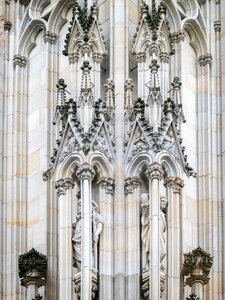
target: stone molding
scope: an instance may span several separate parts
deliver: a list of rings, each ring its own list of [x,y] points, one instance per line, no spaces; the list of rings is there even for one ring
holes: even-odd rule
[[[140,187],[142,184],[140,178],[136,176],[132,176],[134,177],[129,177],[125,179],[125,193],[128,194],[132,194],[136,188]]]
[[[207,65],[211,65],[212,61],[212,55],[209,53],[207,53],[204,55],[199,56],[199,57],[198,61],[200,66],[202,67]]]
[[[58,196],[65,195],[67,189],[73,188],[74,186],[73,180],[70,178],[67,178],[63,179],[59,179],[59,180],[55,182],[55,187],[57,190],[57,194]]]
[[[97,183],[97,185],[98,185],[105,189],[107,194],[113,194],[114,188],[114,182],[113,178],[109,177],[101,177]]]
[[[174,32],[171,34],[171,39],[173,43],[179,43],[180,41],[184,41],[185,37],[184,31],[182,30],[178,30],[180,31]]]
[[[215,32],[221,32],[221,21],[215,21],[214,24],[214,28]]]
[[[51,31],[46,31],[44,35],[44,42],[47,43],[47,42],[51,44],[56,44],[56,42],[58,38],[57,34],[53,33],[49,32]]]
[[[170,55],[166,52],[161,52],[159,56],[160,57],[160,61],[164,63],[167,63],[168,64],[170,60]]]
[[[46,278],[47,274],[47,256],[44,255],[40,253],[33,248],[25,254],[19,255],[18,260],[19,277],[20,277],[22,286],[28,287],[29,284],[35,284],[39,287],[43,286],[45,283]]]
[[[140,52],[136,54],[136,59],[138,63],[140,63],[145,62],[146,58],[146,53],[144,52]]]
[[[18,54],[16,55],[14,55],[13,62],[14,66],[18,66],[17,65],[21,67],[26,67],[27,65],[27,58],[24,56],[22,56]]]
[[[180,194],[184,186],[184,182],[181,178],[177,177],[171,177],[173,176],[165,178],[164,183],[164,185],[169,187],[172,188],[175,193],[179,193]]]
[[[93,179],[95,175],[95,171],[92,166],[86,163],[85,163],[81,165],[78,169],[76,173],[77,176],[80,181],[87,179],[88,180],[93,180]]]
[[[4,24],[4,30],[6,31],[10,31],[12,26],[12,23],[9,21],[5,21]]]
[[[156,162],[152,164],[151,164],[147,169],[145,173],[148,179],[151,180],[155,179],[160,180],[163,178],[164,171],[163,170],[161,165],[157,162]]]
[[[186,276],[190,276],[186,278],[186,279],[185,283],[191,287],[195,283],[199,282],[203,285],[207,284],[209,280],[208,276],[213,263],[213,257],[208,253],[201,248],[199,247],[186,254],[184,254],[183,272],[182,270],[182,273]]]

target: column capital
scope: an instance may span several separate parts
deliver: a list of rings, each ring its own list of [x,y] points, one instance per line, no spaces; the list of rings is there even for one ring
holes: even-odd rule
[[[79,53],[77,52],[72,52],[74,53],[70,53],[69,56],[69,64],[77,63],[79,59]]]
[[[148,167],[145,173],[148,179],[151,180],[156,179],[161,180],[163,177],[164,172],[161,165],[157,162],[155,162],[148,166]]]
[[[210,53],[206,53],[206,54],[199,56],[199,57],[198,61],[200,66],[202,67],[207,65],[211,65],[212,61],[212,55]]]
[[[57,190],[57,196],[65,195],[64,180],[65,179],[60,179],[55,182],[55,187]]]
[[[114,182],[113,178],[109,177],[102,177],[98,180],[97,184],[103,188],[105,189],[107,194],[113,194],[114,188]]]
[[[170,55],[166,52],[161,52],[159,55],[161,62],[166,63],[168,64],[170,60]]]
[[[93,61],[97,63],[101,63],[103,59],[103,55],[97,52],[94,52],[92,55]]]
[[[18,65],[18,66],[22,67],[26,67],[27,63],[27,58],[24,56],[19,55],[21,54],[16,54],[18,55],[14,55],[13,62],[14,66]]]
[[[205,251],[200,247],[199,247],[184,255],[183,271],[181,272],[186,276],[190,276],[187,278],[185,283],[191,287],[194,283],[200,282],[203,285],[207,284],[209,280],[208,276],[213,263],[213,258],[210,254]]]
[[[6,31],[10,31],[12,26],[12,23],[9,21],[5,21],[4,24],[4,30]]]
[[[171,41],[174,43],[179,43],[180,41],[184,41],[185,37],[184,32],[183,30],[178,30],[180,31],[173,32],[171,35]]]
[[[132,176],[134,177],[129,177],[125,179],[125,190],[126,194],[130,194],[133,193],[136,188],[142,185],[140,178],[136,176]]]
[[[215,21],[214,24],[214,28],[215,32],[221,32],[221,21]]]
[[[146,53],[144,52],[140,52],[136,54],[136,59],[138,63],[140,63],[145,62],[146,58]]]
[[[89,180],[93,180],[93,179],[95,175],[95,171],[92,166],[87,163],[85,163],[81,165],[78,169],[76,173],[77,176],[80,181],[87,179]]]
[[[173,176],[165,178],[164,183],[165,186],[171,187],[174,191],[176,193],[181,193],[182,190],[184,186],[184,182],[181,178],[177,177],[174,177]]]
[[[36,284],[38,288],[39,287],[43,286],[45,284],[45,280],[47,275],[47,256],[44,255],[40,253],[33,248],[31,250],[24,254],[19,255],[18,260],[19,277],[20,277],[22,286],[28,287],[29,284]]]
[[[44,34],[44,42],[47,43],[47,42],[51,44],[56,44],[56,42],[58,38],[57,34],[53,33],[49,32],[51,31],[46,31]]]

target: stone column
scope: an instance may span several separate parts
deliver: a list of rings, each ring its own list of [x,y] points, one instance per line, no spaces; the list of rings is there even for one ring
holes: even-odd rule
[[[71,197],[69,197],[69,191],[71,194],[71,189],[73,185],[72,179],[68,178],[60,179],[56,182],[55,186],[57,190],[58,202],[58,266],[59,288],[59,300],[66,299],[71,299],[72,287],[72,254],[71,239],[72,233],[71,229],[72,225],[71,211],[72,205],[71,201]]]
[[[100,212],[104,219],[104,228],[100,238],[99,247],[99,267],[98,271],[99,277],[99,299],[113,300],[113,239],[113,205],[114,183],[114,179],[107,177],[103,177],[98,181],[99,197],[99,204]]]
[[[163,170],[161,166],[158,162],[154,162],[148,167],[146,171],[146,175],[149,180],[149,201],[150,233],[150,243],[149,247],[150,251],[149,256],[150,265],[149,280],[149,299],[160,300],[160,241],[159,243],[160,228],[160,181],[163,177]]]
[[[88,300],[92,299],[92,181],[95,175],[95,172],[91,165],[85,163],[80,166],[76,173],[76,174],[80,181],[81,201],[81,217],[82,221],[81,226],[82,237],[81,246],[81,285],[80,289],[81,293],[81,300]]]
[[[144,71],[145,63],[144,65],[146,58],[146,54],[145,52],[141,52],[136,55],[136,59],[138,64],[138,97],[139,97],[143,98],[145,94],[145,86]]]
[[[161,91],[162,95],[167,95],[169,88],[169,68],[170,56],[169,54],[165,52],[161,52],[159,56],[160,56],[161,66]]]
[[[38,288],[44,285],[45,285],[45,283],[47,272],[47,256],[43,255],[38,252],[33,248],[28,252],[19,256],[18,261],[19,276],[21,280],[21,285],[26,287],[27,289],[27,300],[36,299],[36,296],[38,296]]]
[[[184,185],[183,180],[177,177],[169,177],[165,179],[164,183],[167,188],[168,204],[167,223],[168,221],[168,256],[167,260],[168,264],[168,293],[167,295],[168,299],[178,300],[182,299],[179,292],[181,288],[180,278],[181,266],[181,255],[182,251],[181,244],[182,246],[181,235],[181,197],[182,189]]]
[[[140,202],[140,192],[141,180],[136,176],[125,179],[126,206],[126,237],[127,244],[126,255],[126,275],[127,279],[126,286],[126,300],[140,300],[140,260],[141,262],[140,255]]]
[[[209,254],[199,247],[195,249],[188,253],[184,254],[183,273],[184,276],[188,276],[186,279],[185,284],[190,286],[193,294],[199,297],[199,300],[203,300],[204,298],[203,290],[204,285],[208,284],[209,280],[208,276],[213,263],[213,257]]]
[[[94,69],[94,97],[95,99],[99,99],[101,95],[100,96],[101,92],[100,88],[101,86],[101,79],[100,81],[101,69],[100,71],[101,64],[103,57],[100,53],[95,52],[95,53],[92,54],[92,58],[94,63],[93,71]]]

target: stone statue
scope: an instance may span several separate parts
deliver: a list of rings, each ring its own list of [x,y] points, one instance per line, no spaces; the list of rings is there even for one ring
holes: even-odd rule
[[[77,205],[77,213],[76,222],[72,224],[73,232],[72,238],[73,254],[73,267],[78,268],[80,271],[81,269],[81,201],[80,197],[79,197]]]
[[[142,193],[141,196],[141,209],[142,207],[141,222],[142,227],[141,230],[141,237],[143,245],[143,269],[144,271],[149,269],[149,263],[150,247],[149,249],[150,243],[150,227],[149,208],[149,194],[147,193]]]
[[[103,229],[103,219],[101,215],[99,214],[97,205],[93,200],[92,202],[92,215],[93,241],[93,266],[97,271],[98,265],[98,245],[99,237]]]
[[[167,222],[166,217],[167,201],[166,197],[162,196],[160,198],[160,267],[161,271],[165,271],[166,267],[165,265],[166,249],[166,240]]]
[[[73,228],[72,242],[73,250],[73,267],[78,268],[76,269],[81,270],[81,258],[82,242],[81,215],[81,204],[80,193],[78,193],[77,213],[76,222],[74,222],[72,226]],[[101,233],[103,229],[103,221],[102,217],[99,213],[97,204],[93,201],[92,202],[92,267],[97,270],[98,262],[98,246],[99,236]]]

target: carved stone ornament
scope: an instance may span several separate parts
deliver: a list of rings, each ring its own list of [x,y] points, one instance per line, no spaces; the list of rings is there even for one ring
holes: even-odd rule
[[[40,296],[40,294],[39,294],[34,297],[36,298],[31,300],[42,300],[43,298],[44,297]]]
[[[158,163],[156,162],[152,164],[147,168],[145,175],[146,173],[147,178],[150,180],[155,180],[153,179],[161,180],[163,177],[164,172],[161,165]]]
[[[183,30],[179,30],[181,31],[174,32],[171,34],[171,38],[174,43],[179,43],[180,41],[184,41],[185,37],[184,32]]]
[[[18,54],[16,55],[14,55],[13,62],[13,64],[16,66],[17,65],[21,67],[26,67],[27,63],[27,61],[26,57],[22,56]]]
[[[215,32],[221,32],[221,22],[219,21],[215,21],[214,24],[214,28]]]
[[[170,60],[170,55],[169,54],[165,52],[161,52],[159,56],[160,57],[160,61],[164,63],[167,63],[168,64]]]
[[[68,140],[67,140],[65,145],[63,149],[63,152],[60,158],[60,161],[63,161],[66,157],[74,152],[78,152],[82,149],[81,148],[73,133],[74,132],[69,132],[68,135]]]
[[[188,297],[186,297],[186,300],[200,300],[200,298],[196,295],[193,293]]]
[[[169,187],[172,188],[175,193],[181,193],[182,190],[184,186],[184,181],[178,177],[171,177],[173,176],[165,178],[164,183],[164,185]]]
[[[12,23],[9,21],[5,21],[4,24],[4,30],[6,31],[10,31],[12,26]]]
[[[33,248],[25,254],[19,255],[18,262],[19,276],[21,280],[21,285],[27,287],[30,283],[34,283],[39,287],[44,285],[45,283],[46,278],[47,274],[47,256],[41,254]]]
[[[200,282],[204,285],[208,283],[209,279],[209,277],[208,276],[213,263],[213,257],[208,253],[199,247],[184,255],[183,271],[181,272],[186,276],[190,276],[187,278],[185,283],[191,287],[194,283],[199,282]]]
[[[103,127],[102,127],[99,132],[98,135],[95,140],[92,147],[94,151],[99,151],[105,155],[108,159],[111,163],[112,161],[112,155],[111,155],[109,147],[107,141],[105,137],[105,132]]]
[[[75,286],[74,290],[77,295],[77,299],[81,299],[81,274],[80,272],[76,274],[75,274],[74,278],[74,282]],[[94,299],[97,291],[98,289],[98,280],[97,275],[93,272],[92,271],[91,278],[91,282],[92,280],[91,287],[91,299]]]
[[[148,300],[149,298],[150,291],[149,284],[149,271],[146,271],[142,273],[142,277],[141,284],[142,292],[144,296],[144,299]],[[162,274],[160,274],[160,300],[162,297],[163,291],[165,290],[165,286],[166,280],[165,276]]]
[[[145,62],[146,58],[146,53],[144,52],[140,52],[136,54],[136,59],[138,63],[140,63]]]
[[[137,187],[141,186],[141,180],[136,176],[132,176],[134,177],[129,177],[125,179],[125,190],[126,194],[132,194],[136,188],[139,188]]]
[[[198,60],[199,64],[202,68],[202,66],[210,65],[212,62],[212,55],[210,53],[206,53],[208,54],[202,55],[200,56]]]
[[[46,31],[44,34],[44,41],[45,43],[56,44],[56,42],[58,38],[58,36],[54,33],[49,32],[51,31]]]
[[[76,174],[80,181],[81,180],[85,180],[85,179],[89,180],[93,180],[93,179],[95,175],[95,171],[92,166],[86,163],[85,163],[81,165],[78,169],[76,173]]]
[[[114,182],[113,178],[107,177],[101,177],[97,183],[100,186],[105,189],[107,194],[113,194],[114,188]]]
[[[71,178],[67,178],[63,179],[59,179],[59,180],[55,182],[55,187],[57,190],[57,196],[65,195],[67,189],[73,188],[74,184]]]

